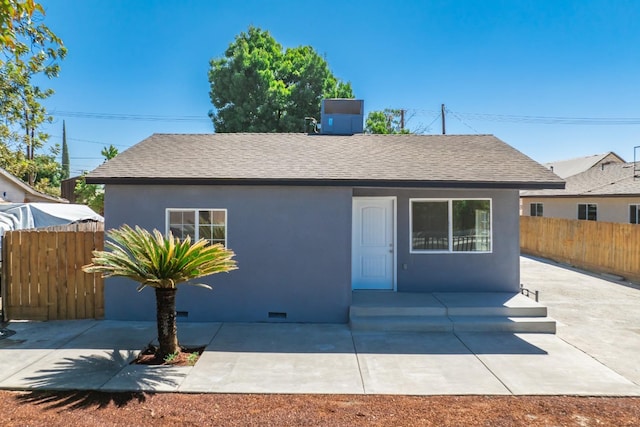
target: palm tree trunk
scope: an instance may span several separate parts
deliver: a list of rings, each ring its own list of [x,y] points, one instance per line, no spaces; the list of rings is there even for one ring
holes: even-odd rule
[[[156,288],[157,318],[157,327],[159,346],[159,353],[162,358],[179,351],[176,321],[175,300],[177,289],[172,289]]]

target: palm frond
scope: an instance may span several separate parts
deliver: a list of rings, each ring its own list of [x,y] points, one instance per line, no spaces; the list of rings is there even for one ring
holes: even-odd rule
[[[183,240],[178,239],[170,233],[165,237],[156,229],[151,233],[137,226],[133,229],[126,224],[118,229],[110,230],[107,234],[108,239],[105,244],[107,251],[93,251],[92,263],[83,267],[83,271],[90,273],[100,273],[104,278],[117,276],[129,278],[139,283],[138,291],[147,286],[159,288],[175,288],[178,284],[213,274],[237,269],[234,252],[219,244],[211,245],[202,239],[192,243],[189,237]],[[202,284],[192,284],[192,285],[210,288],[210,286]]]

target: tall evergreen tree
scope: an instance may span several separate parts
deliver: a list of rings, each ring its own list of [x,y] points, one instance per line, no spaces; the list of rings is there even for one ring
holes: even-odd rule
[[[70,176],[70,168],[69,155],[68,148],[66,140],[66,129],[65,122],[63,119],[62,142],[62,179],[68,179]]]

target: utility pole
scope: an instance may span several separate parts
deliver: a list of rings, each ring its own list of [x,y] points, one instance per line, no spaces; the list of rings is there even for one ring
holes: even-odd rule
[[[445,121],[445,104],[441,104],[441,110],[442,128],[442,134],[444,135],[446,134]]]
[[[405,111],[406,110],[402,109],[400,111],[400,130],[403,131],[405,127]]]

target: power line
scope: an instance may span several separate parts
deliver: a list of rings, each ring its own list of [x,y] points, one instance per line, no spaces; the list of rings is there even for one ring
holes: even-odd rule
[[[463,120],[459,117],[457,113],[452,111],[447,108],[445,108],[446,112],[449,113],[455,118],[459,121],[465,126],[473,131],[474,133],[478,134],[481,132],[479,132],[474,128],[468,124]]]
[[[103,113],[81,112],[56,110],[51,112],[52,115],[64,117],[93,119],[108,120],[150,121],[177,122],[204,122],[211,123],[211,119],[207,117],[197,116],[180,116],[158,115],[129,114],[109,113]]]
[[[553,125],[557,124],[570,125],[640,125],[640,117],[584,117],[550,116],[518,115],[499,114],[468,112],[453,111],[447,108],[446,111],[452,114],[456,114],[459,120],[500,122],[513,123],[538,124],[548,124]],[[417,114],[431,116],[436,115],[441,116],[441,112],[436,110],[422,109],[411,109]]]
[[[67,137],[68,140],[70,140],[89,143],[103,145],[103,146],[107,146],[112,145],[116,147],[123,147],[127,148],[131,146],[129,145],[118,144],[114,144],[103,142],[92,140],[83,139],[70,137]],[[52,137],[57,138],[61,138],[61,136],[55,135],[49,135]]]
[[[486,121],[516,123],[541,124],[587,125],[640,125],[640,118],[611,118],[589,117],[574,117],[552,116],[536,116],[514,115],[493,114],[481,113],[474,113],[454,112],[459,116],[468,120],[477,121]]]
[[[440,112],[437,112],[437,113],[432,121],[426,127],[426,131],[431,131],[431,127],[441,116]]]
[[[518,123],[545,124],[590,125],[640,125],[640,118],[634,117],[620,117],[614,118],[592,117],[541,116],[497,114],[452,111],[447,108],[447,112],[457,114],[459,120],[465,119],[475,121],[484,121]],[[55,115],[65,117],[81,118],[105,120],[153,121],[188,122],[211,122],[210,117],[196,116],[158,115],[86,112],[58,110],[51,113]],[[435,114],[441,115],[440,111],[425,109],[410,109],[414,112],[431,116]],[[409,110],[405,108],[400,110]]]

